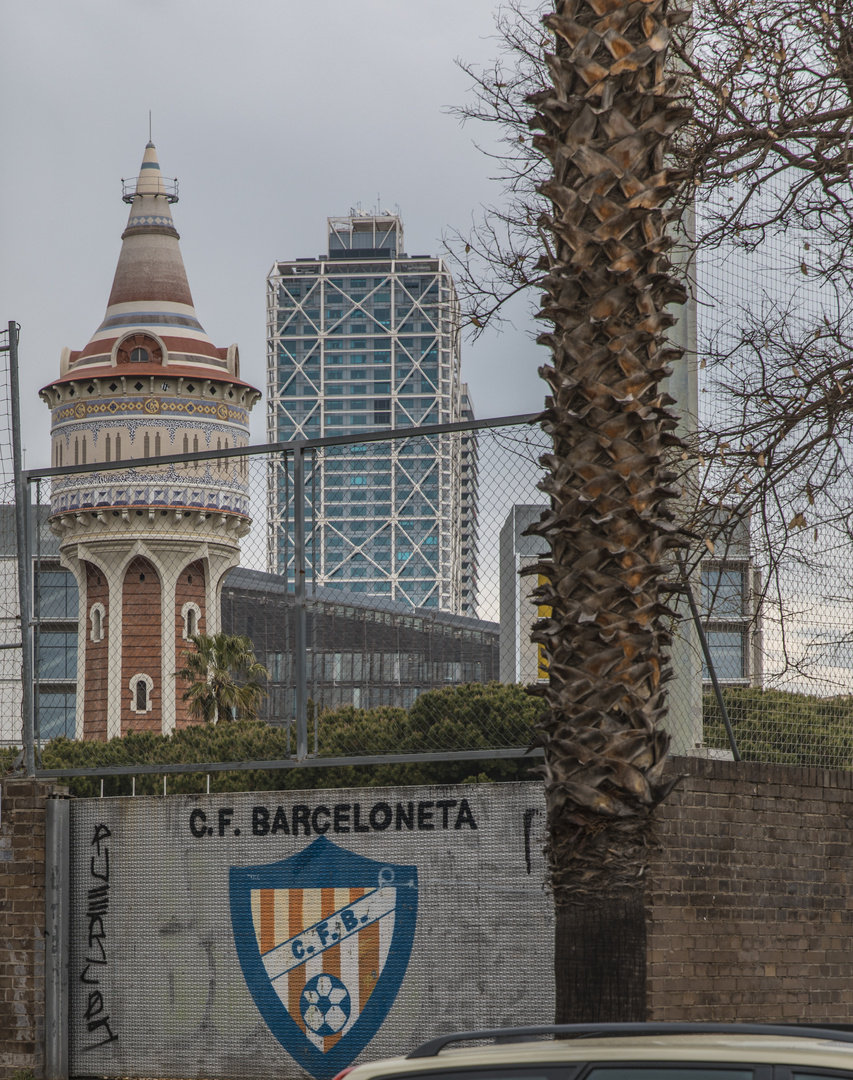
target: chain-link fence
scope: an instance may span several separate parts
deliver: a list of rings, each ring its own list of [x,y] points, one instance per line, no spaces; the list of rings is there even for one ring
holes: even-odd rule
[[[35,729],[43,770],[94,769],[157,771],[150,755],[190,763],[346,760],[521,756],[529,744],[538,706],[516,685],[536,679],[538,655],[526,640],[533,612],[516,569],[532,557],[519,534],[542,501],[535,488],[544,438],[537,428],[510,419],[257,448],[153,457],[128,469],[90,461],[105,448],[74,446],[75,465],[29,473],[39,526],[34,532]],[[239,729],[226,721],[255,715],[266,723],[245,743],[228,736]],[[151,740],[171,731],[182,748],[169,750]]]
[[[524,764],[539,705],[522,687],[547,678],[547,666],[528,636],[537,612],[529,597],[537,579],[518,572],[537,561],[541,542],[524,534],[546,505],[537,488],[546,436],[518,417],[460,425],[381,432],[283,445],[154,457],[125,469],[84,461],[82,447],[75,465],[28,473],[34,500],[30,546],[33,562],[34,730],[42,773],[137,774],[412,761],[471,760],[518,759]],[[849,764],[843,668],[832,662],[848,641],[840,599],[849,544],[837,530],[824,577],[809,551],[809,575],[786,575],[788,606],[781,606],[766,590],[767,537],[741,521],[732,526],[689,576],[699,618],[693,620],[685,592],[672,594],[683,620],[675,627],[669,725],[675,752],[732,753],[722,714],[727,710],[744,757]],[[6,709],[2,736],[7,745],[20,741],[20,688],[17,709]],[[803,677],[823,679],[829,694],[809,696]],[[832,582],[821,608],[810,607],[817,585]],[[806,564],[806,554],[790,543],[791,566]],[[229,721],[254,714],[265,723],[247,726]],[[779,641],[789,650],[784,668],[777,663]]]
[[[697,216],[699,234],[709,230],[744,199],[739,228],[728,230],[716,249],[701,247],[696,266],[699,378],[697,486],[701,489],[706,527],[713,549],[702,562],[702,584],[712,608],[709,635],[741,753],[751,759],[846,768],[851,764],[853,669],[853,539],[850,419],[851,284],[844,269],[833,268],[832,222],[828,216],[826,234],[816,228],[818,204],[792,192],[809,178],[794,171],[765,176],[756,191],[752,175],[702,199]],[[725,746],[719,707],[705,697],[705,745]],[[807,205],[814,216],[807,228],[802,215]]]

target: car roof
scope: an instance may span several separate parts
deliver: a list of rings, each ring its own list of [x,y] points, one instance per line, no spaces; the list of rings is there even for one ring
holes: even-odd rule
[[[825,1069],[853,1071],[853,1044],[849,1033],[836,1035],[829,1028],[819,1036],[805,1036],[792,1030],[780,1034],[722,1031],[605,1035],[568,1039],[513,1041],[509,1030],[506,1034],[508,1041],[461,1048],[443,1048],[433,1054],[421,1054],[417,1050],[411,1055],[358,1066],[346,1080],[366,1080],[371,1077],[452,1071],[459,1069],[489,1068],[597,1061],[673,1062],[686,1061],[726,1064],[781,1064]]]

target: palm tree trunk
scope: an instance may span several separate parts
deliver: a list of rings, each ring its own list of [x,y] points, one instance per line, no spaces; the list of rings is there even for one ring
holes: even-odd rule
[[[645,896],[646,850],[652,810],[673,786],[662,778],[670,739],[658,726],[665,714],[670,612],[659,593],[670,550],[683,543],[666,501],[677,495],[664,457],[679,443],[660,383],[679,354],[664,338],[674,319],[664,308],[685,299],[684,289],[669,276],[667,215],[662,209],[684,177],[665,168],[667,140],[690,113],[675,104],[676,87],[664,68],[669,26],[682,16],[667,13],[665,0],[561,0],[543,22],[557,37],[556,53],[545,57],[553,86],[529,99],[536,107],[534,143],[552,163],[553,175],[540,189],[553,206],[537,223],[546,240],[541,318],[554,326],[537,340],[551,349],[552,363],[539,370],[551,389],[540,421],[553,440],[553,452],[541,459],[548,472],[539,487],[550,497],[550,508],[528,532],[547,540],[551,555],[527,570],[546,582],[534,591],[535,601],[552,612],[533,632],[548,657],[549,684],[539,690],[548,709],[541,726],[548,811],[548,859],[556,910],[557,1021],[645,1019]]]
[[[646,916],[644,889],[638,888],[602,903],[600,897],[578,897],[556,908],[554,971],[556,991],[555,1013],[557,1022],[639,1022],[647,1020],[646,997]]]

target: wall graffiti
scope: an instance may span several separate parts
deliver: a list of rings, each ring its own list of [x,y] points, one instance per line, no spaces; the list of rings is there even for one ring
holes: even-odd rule
[[[89,870],[90,885],[87,891],[88,902],[86,911],[87,929],[87,950],[79,981],[85,987],[82,1016],[87,1032],[95,1038],[82,1048],[85,1053],[117,1041],[119,1036],[113,1029],[110,1013],[101,988],[103,978],[109,963],[107,944],[110,898],[110,846],[107,842],[112,836],[111,830],[102,823],[95,825],[90,845]]]

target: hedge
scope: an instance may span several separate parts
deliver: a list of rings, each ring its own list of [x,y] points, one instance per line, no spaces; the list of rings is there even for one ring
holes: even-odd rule
[[[360,710],[348,705],[317,716],[319,756],[329,757],[520,746],[529,745],[541,705],[519,686],[494,683],[450,687],[423,694],[409,710],[387,707]],[[292,734],[257,720],[190,726],[166,737],[150,733],[131,733],[106,742],[57,738],[44,745],[40,761],[43,768],[85,768],[131,764],[169,764],[286,759],[293,754]],[[514,759],[273,770],[252,770],[209,773],[211,792],[379,786],[530,780],[536,759]],[[168,774],[168,793],[196,793],[206,791],[206,773]],[[73,778],[68,781],[72,794],[81,797],[97,795],[101,789],[100,778]],[[104,778],[105,795],[129,795],[133,787],[130,776]],[[136,794],[163,793],[162,774],[136,777]],[[7,771],[17,751],[0,749],[0,768]],[[314,717],[309,718],[309,749],[313,749]]]

